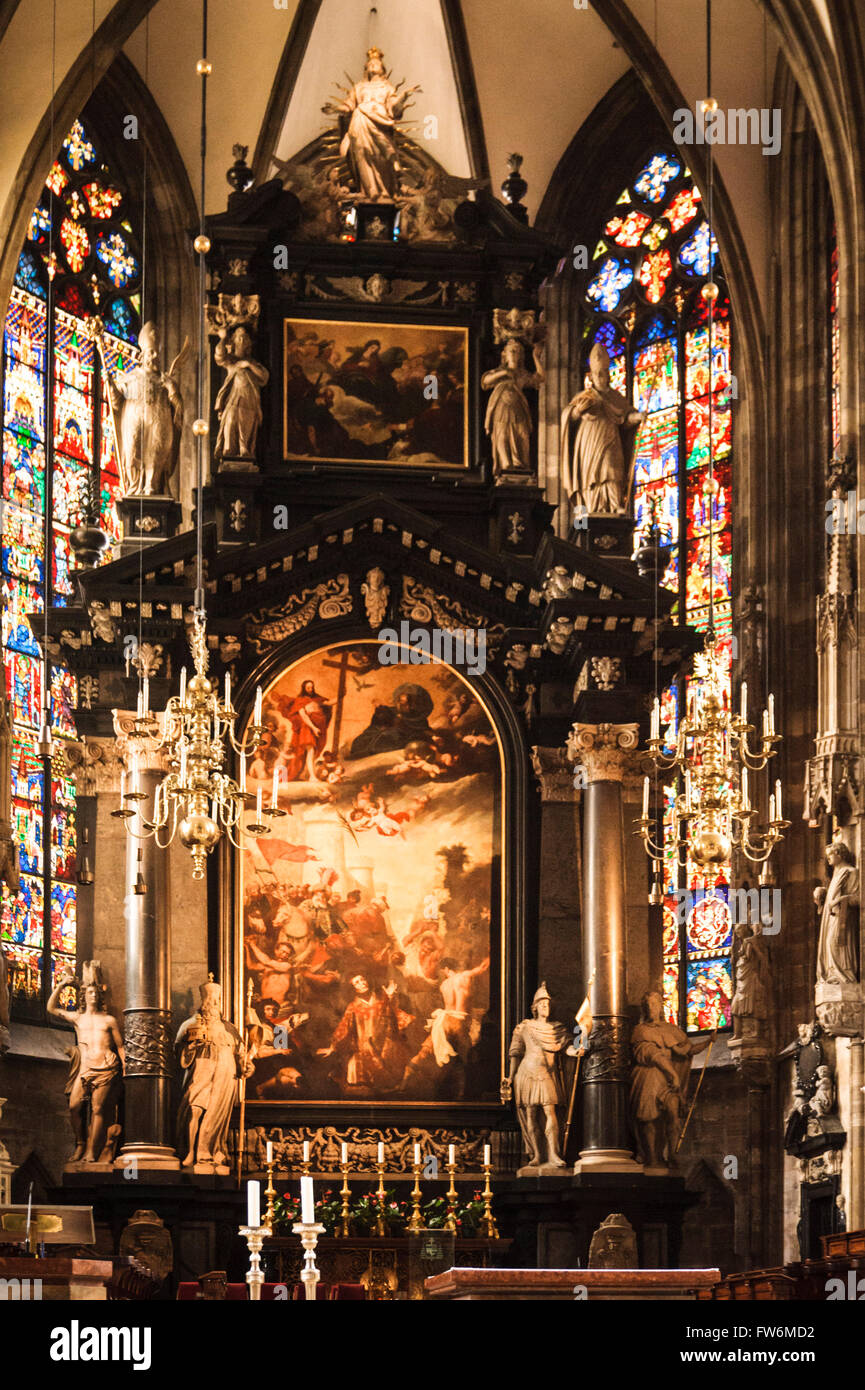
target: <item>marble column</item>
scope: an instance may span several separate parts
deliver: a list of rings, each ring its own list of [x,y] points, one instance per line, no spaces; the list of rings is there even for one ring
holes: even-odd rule
[[[151,815],[155,790],[163,775],[162,759],[153,747],[136,743],[139,750],[140,788],[147,799],[137,802],[136,818],[125,823],[143,837],[127,836],[125,869],[126,989],[123,1028],[126,1057],[124,1142],[115,1166],[128,1171],[133,1160],[140,1170],[180,1168],[174,1145],[171,1093],[174,1063],[170,1008],[170,944],[169,855],[149,836],[143,835],[141,821]],[[115,726],[122,752],[129,756],[128,732],[133,715],[115,710]],[[146,892],[135,892],[135,883],[146,886]]]
[[[642,1166],[634,1160],[630,1144],[627,1109],[630,1072],[630,1029],[626,1004],[626,913],[624,828],[622,784],[638,741],[637,724],[574,724],[567,748],[575,763],[586,769],[583,796],[583,964],[593,1019],[589,1048],[581,1066],[581,1086],[583,1094],[583,1145],[574,1172],[642,1172]]]

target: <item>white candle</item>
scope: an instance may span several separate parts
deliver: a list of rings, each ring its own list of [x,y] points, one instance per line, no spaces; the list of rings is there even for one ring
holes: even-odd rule
[[[643,786],[643,797],[642,816],[644,820],[647,820],[649,815],[649,804],[650,784],[649,777],[645,775]]]
[[[310,1141],[306,1140],[303,1143],[303,1163],[309,1163],[310,1159]]]
[[[179,778],[181,786],[185,786],[187,773],[187,745],[185,740],[183,740],[180,747],[180,757]]]
[[[749,796],[748,773],[747,767],[743,766],[741,773],[741,790],[742,804],[744,809],[750,809]]]
[[[379,1140],[377,1148],[377,1160],[378,1166],[383,1167],[384,1165],[384,1142]]]
[[[231,682],[230,673],[226,670],[224,682],[224,704],[226,708],[230,708],[230,702]]]
[[[262,793],[260,785],[256,794],[256,820],[258,824],[261,824],[263,814]]]
[[[348,1162],[348,1145],[344,1140],[341,1145],[341,1161],[343,1166],[347,1168]]]
[[[491,1164],[491,1149],[489,1143],[485,1143],[483,1151],[483,1163],[484,1167],[489,1167]]]
[[[689,769],[686,769],[685,776],[685,800],[686,810],[689,811],[692,809],[692,796],[691,773]]]
[[[144,712],[145,716],[149,711],[149,678],[145,676],[143,679],[142,689]]]
[[[137,709],[136,714],[139,719],[143,717],[143,691],[139,688],[137,700]]]
[[[243,752],[240,759],[240,790],[245,793],[247,784],[246,781],[247,775],[246,756]]]
[[[768,711],[764,709],[763,714],[763,733],[764,739],[770,733],[769,725],[769,716]]]
[[[181,706],[185,705],[187,677],[187,670],[185,666],[181,669],[180,680],[180,685],[179,702]]]
[[[261,687],[257,687],[255,701],[253,724],[259,726],[261,725],[262,721],[261,717],[262,713],[262,694]]]
[[[452,1143],[450,1143],[448,1149],[448,1161],[449,1165],[455,1165],[455,1145]]]
[[[651,739],[658,739],[660,732],[660,703],[658,698],[656,697],[653,703],[651,722]]]
[[[776,779],[775,788],[775,799],[776,813],[779,820],[783,818],[782,813],[782,794],[781,781]]]
[[[414,1142],[414,1165],[419,1168],[421,1161],[421,1150],[419,1142]]]
[[[275,809],[278,803],[278,787],[279,779],[278,768],[274,766],[272,782],[271,807]]]
[[[247,1227],[254,1228],[260,1226],[260,1183],[256,1180],[249,1180],[247,1187]]]
[[[120,798],[121,810],[123,805],[126,794],[126,772],[125,769],[121,771],[120,792]]]
[[[268,1140],[266,1143],[266,1163],[269,1165],[273,1163],[273,1148],[272,1141]]]
[[[743,722],[747,722],[747,682],[743,679],[740,689],[740,717]]]
[[[133,755],[132,780],[132,787],[133,793],[138,793],[140,789],[139,782],[139,761],[137,753]]]
[[[774,703],[774,695],[770,693],[768,697],[768,716],[769,730],[770,734],[774,734],[775,730]]]
[[[770,794],[769,799],[769,821],[773,823],[776,819],[775,804],[775,798],[774,794]]]
[[[301,1176],[301,1219],[304,1224],[311,1225],[315,1223],[313,1178],[308,1176]]]

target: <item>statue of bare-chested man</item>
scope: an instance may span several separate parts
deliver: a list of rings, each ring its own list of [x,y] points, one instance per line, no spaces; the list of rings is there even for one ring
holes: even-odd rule
[[[125,1055],[122,1038],[116,1019],[104,1011],[104,987],[92,980],[82,986],[71,971],[60,977],[47,1003],[47,1012],[59,1020],[75,1027],[77,1043],[66,1088],[73,1132],[76,1143],[70,1162],[98,1162],[106,1141],[108,1126],[112,1122],[120,1088]],[[71,1011],[59,1007],[60,992],[68,985],[77,986],[79,1002],[83,997],[83,1010]],[[86,1120],[89,1101],[89,1126]]]

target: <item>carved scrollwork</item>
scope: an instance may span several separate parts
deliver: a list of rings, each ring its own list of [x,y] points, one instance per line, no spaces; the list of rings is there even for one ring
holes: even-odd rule
[[[305,627],[317,616],[324,620],[344,616],[352,611],[353,602],[347,574],[340,574],[315,586],[290,595],[282,605],[260,610],[251,616],[248,623],[250,645],[259,653],[266,647],[282,641]]]
[[[568,754],[574,762],[579,762],[586,767],[588,782],[603,781],[622,781],[631,769],[632,755],[638,744],[638,726],[634,724],[618,724],[603,723],[595,725],[574,724],[567,745]]]
[[[303,1143],[310,1143],[310,1164],[313,1172],[339,1171],[342,1141],[348,1145],[348,1165],[351,1172],[368,1172],[375,1169],[379,1140],[385,1144],[385,1165],[387,1173],[411,1173],[415,1143],[420,1144],[424,1161],[432,1154],[442,1166],[448,1161],[448,1144],[455,1144],[461,1169],[481,1168],[483,1156],[483,1145],[491,1140],[490,1130],[412,1128],[407,1130],[388,1128],[323,1126],[316,1130],[277,1127],[268,1130],[262,1126],[247,1135],[252,1158],[263,1159],[267,1140],[273,1143],[275,1165],[279,1168],[299,1168],[303,1157]]]

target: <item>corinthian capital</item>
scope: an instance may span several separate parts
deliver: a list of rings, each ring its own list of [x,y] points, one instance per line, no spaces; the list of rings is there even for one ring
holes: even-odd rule
[[[134,711],[116,709],[112,711],[118,754],[127,768],[131,766],[131,756],[133,749],[137,753],[140,771],[152,770],[162,772],[169,770],[164,751],[159,745],[161,741],[161,730],[159,722],[155,716],[151,717],[150,736],[136,738],[133,743],[130,736],[134,729],[137,717]]]
[[[602,781],[621,782],[633,771],[633,756],[638,744],[638,724],[582,724],[576,723],[572,727],[567,743],[568,756],[576,763],[585,767],[587,783]]]

